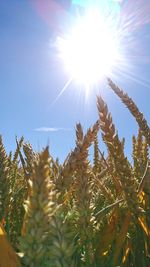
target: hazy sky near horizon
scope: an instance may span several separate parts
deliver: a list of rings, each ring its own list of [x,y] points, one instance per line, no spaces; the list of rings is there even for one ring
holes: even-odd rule
[[[75,82],[72,82],[56,102],[55,101],[61,90],[69,79],[69,74],[66,72],[62,62],[58,57],[55,45],[56,38],[64,33],[69,24],[70,16],[73,21],[75,14],[74,10],[80,9],[76,1],[62,0],[0,0],[0,86],[1,90],[0,99],[0,134],[2,134],[7,151],[14,150],[15,144],[15,135],[19,138],[23,135],[26,141],[29,141],[33,145],[34,149],[39,150],[49,143],[51,153],[56,159],[57,155],[61,161],[66,157],[68,153],[75,145],[75,124],[80,121],[83,126],[85,131],[89,127],[97,120],[98,116],[96,105],[96,95],[100,92],[107,102],[120,137],[126,137],[126,153],[131,153],[132,134],[137,134],[137,125],[127,109],[123,106],[107,85],[105,77],[91,91],[88,99],[85,98],[85,90]],[[128,31],[124,39],[124,56],[125,62],[122,66],[118,66],[111,78],[129,94],[137,104],[139,108],[145,115],[145,117],[150,125],[150,17],[150,2],[147,0],[127,0],[119,2],[121,14],[126,20],[126,31]]]

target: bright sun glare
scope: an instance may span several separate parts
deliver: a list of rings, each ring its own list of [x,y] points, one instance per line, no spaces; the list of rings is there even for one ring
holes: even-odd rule
[[[113,28],[111,20],[106,20],[99,12],[95,11],[90,11],[83,17],[79,18],[76,25],[72,29],[69,35],[65,38],[59,38],[59,48],[60,54],[65,64],[66,69],[70,74],[72,78],[81,83],[85,85],[91,85],[95,83],[102,77],[105,75],[109,75],[113,66],[115,65],[119,57],[119,47],[116,32]]]

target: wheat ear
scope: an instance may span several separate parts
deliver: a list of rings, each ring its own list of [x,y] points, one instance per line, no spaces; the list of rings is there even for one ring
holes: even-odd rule
[[[120,89],[109,77],[108,79],[108,83],[111,88],[118,96],[126,106],[129,110],[131,113],[135,118],[138,124],[140,129],[141,129],[142,133],[145,137],[146,138],[149,145],[150,145],[150,129],[146,120],[143,115],[139,110],[137,106],[134,102],[127,94],[128,93],[124,93],[122,89]]]

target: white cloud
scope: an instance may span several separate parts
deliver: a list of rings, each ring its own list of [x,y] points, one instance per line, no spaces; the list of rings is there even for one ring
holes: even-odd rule
[[[42,127],[34,129],[35,131],[40,132],[51,132],[64,131],[68,131],[72,130],[69,128],[65,128],[59,127],[60,128],[55,127]]]

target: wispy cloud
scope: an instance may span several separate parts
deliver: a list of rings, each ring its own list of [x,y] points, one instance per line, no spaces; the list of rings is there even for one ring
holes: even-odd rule
[[[72,129],[71,128],[67,128],[59,127],[60,128],[56,127],[42,127],[34,129],[35,131],[40,132],[51,132],[66,131],[71,131]]]

